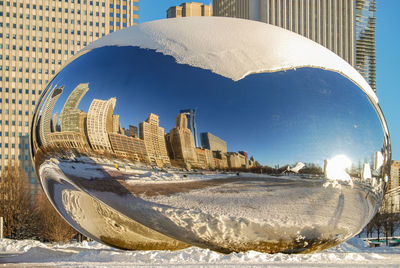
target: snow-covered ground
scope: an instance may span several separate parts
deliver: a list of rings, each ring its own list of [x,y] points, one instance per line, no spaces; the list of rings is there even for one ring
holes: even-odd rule
[[[111,248],[95,242],[90,242],[63,244],[45,244],[37,241],[25,240],[21,241],[5,239],[0,240],[0,267],[19,267],[23,266],[33,267],[54,266],[77,267],[162,267],[166,266],[181,267],[185,266],[192,267],[204,267],[208,266],[221,267],[239,266],[244,267],[258,267],[262,266],[275,267],[319,267],[323,266],[336,267],[364,267],[389,266],[396,267],[400,266],[400,247],[390,247],[370,248],[362,239],[354,238],[344,243],[321,253],[307,254],[266,254],[253,251],[242,253],[221,254],[205,249],[193,247],[177,251],[125,251]]]

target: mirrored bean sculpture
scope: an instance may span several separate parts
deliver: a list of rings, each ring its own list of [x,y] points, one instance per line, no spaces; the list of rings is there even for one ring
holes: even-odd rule
[[[155,21],[124,29],[101,38],[78,53],[48,84],[35,111],[30,136],[31,153],[37,175],[48,198],[65,220],[81,233],[105,244],[124,249],[179,249],[191,246],[206,248],[225,253],[252,250],[264,252],[304,253],[326,249],[350,238],[360,232],[375,214],[380,206],[389,169],[390,157],[389,133],[376,96],[368,84],[356,70],[334,53],[308,39],[283,29],[259,22],[228,18],[198,17]]]

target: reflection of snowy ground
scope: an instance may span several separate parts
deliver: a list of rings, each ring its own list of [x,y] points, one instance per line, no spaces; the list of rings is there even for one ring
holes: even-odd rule
[[[336,243],[359,232],[375,212],[376,198],[357,187],[325,188],[321,179],[302,179],[298,177],[280,177],[243,173],[224,174],[220,173],[198,174],[190,174],[192,178],[178,170],[179,174],[172,173],[170,181],[161,179],[171,173],[161,170],[138,169],[131,173],[121,173],[121,166],[95,165],[88,163],[51,160],[41,165],[40,170],[41,176],[51,178],[56,177],[69,182],[88,194],[131,219],[159,232],[190,244],[205,247],[212,245],[241,251],[250,248],[261,248],[278,251],[269,247],[290,248],[296,247],[299,252],[307,248],[322,249],[314,247],[327,243]],[[141,179],[158,175],[155,185]],[[91,169],[95,169],[93,177],[88,178]],[[63,206],[70,207],[71,202],[65,202]],[[217,176],[227,176],[223,178],[214,179]],[[131,179],[134,175],[138,179]]]
[[[75,157],[76,161],[71,161],[59,160],[52,158],[46,163],[49,165],[58,166],[64,173],[87,179],[101,179],[109,177],[109,175],[118,176],[124,179],[127,183],[134,184],[137,182],[141,183],[146,182],[161,183],[177,181],[185,181],[202,180],[224,178],[236,176],[236,173],[208,172],[189,172],[175,169],[165,170],[161,170],[157,168],[148,167],[143,165],[135,165],[118,161],[114,161],[94,158],[82,157],[79,158]],[[252,176],[257,176],[257,174],[252,174]]]
[[[347,242],[321,253],[307,254],[265,254],[253,251],[242,253],[220,254],[209,250],[193,247],[177,251],[123,251],[107,247],[95,242],[74,243],[62,245],[51,245],[29,240],[19,241],[4,239],[0,241],[0,261],[3,265],[16,267],[25,266],[31,267],[56,266],[81,267],[126,267],[135,266],[156,267],[169,266],[180,267],[184,266],[197,267],[211,266],[218,267],[230,267],[234,266],[249,267],[259,266],[286,267],[307,266],[319,267],[323,266],[336,267],[346,267],[350,266],[363,267],[389,266],[398,267],[400,263],[400,247],[368,248],[359,238],[353,238]]]

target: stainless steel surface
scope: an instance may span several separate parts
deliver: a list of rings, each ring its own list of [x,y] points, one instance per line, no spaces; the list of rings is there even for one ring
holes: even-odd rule
[[[57,74],[44,91],[35,113],[31,130],[31,150],[36,172],[47,195],[55,207],[72,226],[89,237],[112,246],[129,249],[178,249],[193,245],[224,252],[254,250],[266,252],[309,252],[333,246],[357,234],[376,213],[382,199],[385,177],[389,173],[390,153],[389,133],[379,105],[350,80],[336,72],[308,67],[272,72],[251,74],[240,80],[236,81],[197,67],[177,63],[174,58],[152,50],[131,46],[103,46],[79,54]]]

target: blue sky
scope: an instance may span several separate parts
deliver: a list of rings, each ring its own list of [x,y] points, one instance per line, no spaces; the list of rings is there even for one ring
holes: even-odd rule
[[[392,159],[400,160],[400,81],[399,83],[400,70],[399,66],[400,60],[399,43],[400,45],[400,22],[399,18],[400,0],[377,0],[377,27],[376,32],[377,64],[377,88],[379,100],[389,126],[391,136],[392,148]],[[140,23],[166,18],[166,10],[171,6],[178,5],[186,1],[168,0],[140,0]],[[207,4],[213,3],[210,0],[197,1]]]
[[[400,70],[399,66],[400,60],[399,48],[400,40],[400,34],[399,36],[400,26],[399,14],[400,6],[400,1],[396,0],[378,0],[377,7],[377,31],[376,35],[377,55],[377,87],[379,100],[389,126],[391,136],[392,148],[392,159],[396,160],[400,160],[400,82],[399,84]]]

